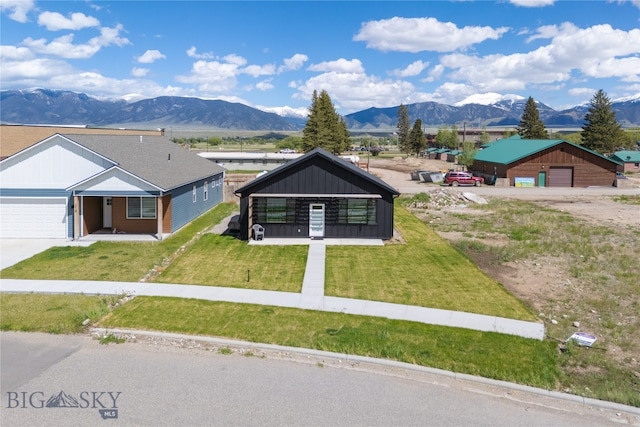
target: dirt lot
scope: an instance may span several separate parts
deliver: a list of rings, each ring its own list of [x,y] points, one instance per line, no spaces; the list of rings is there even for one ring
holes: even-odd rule
[[[632,188],[618,189],[613,187],[591,188],[503,188],[485,186],[480,188],[470,187],[460,188],[460,191],[470,192],[485,197],[511,198],[534,201],[547,205],[559,210],[567,211],[580,218],[600,224],[605,223],[640,226],[640,208],[636,205],[618,203],[612,199],[617,196],[632,195],[640,195],[640,174],[629,176]],[[396,188],[403,194],[412,194],[427,191],[437,187],[432,184],[428,184],[411,181],[409,172],[417,169],[439,171],[445,171],[459,166],[440,160],[428,160],[412,158],[405,159],[398,158],[394,159],[375,159],[370,161],[370,171],[378,176]]]
[[[633,283],[626,288],[610,277],[611,269],[602,268],[600,263],[610,261],[619,253],[637,260],[638,240],[640,233],[640,205],[615,201],[621,197],[640,197],[640,176],[630,176],[631,188],[500,188],[491,186],[454,188],[411,181],[409,172],[416,169],[433,170],[446,170],[455,165],[437,160],[401,159],[372,159],[369,170],[405,194],[430,193],[431,200],[440,199],[448,202],[441,206],[414,209],[414,213],[431,224],[441,236],[453,243],[476,241],[492,249],[468,252],[469,256],[487,273],[534,310],[545,323],[548,335],[556,339],[566,339],[574,332],[580,331],[592,333],[598,337],[598,344],[608,362],[571,366],[566,372],[597,374],[604,378],[610,375],[607,366],[618,366],[623,370],[622,381],[637,384],[640,377],[640,330],[638,285]],[[479,238],[477,232],[466,233],[464,215],[491,215],[488,211],[466,208],[473,203],[463,197],[463,193],[471,193],[484,199],[520,199],[571,214],[582,225],[607,226],[610,231],[594,237],[600,246],[611,252],[606,258],[596,254],[586,257],[585,267],[592,270],[583,274],[575,259],[580,249],[557,256],[534,256],[514,261],[499,259],[500,250],[511,243],[509,237],[503,234],[487,232]],[[617,269],[640,269],[636,260]],[[590,395],[589,388],[583,384],[581,390],[569,390],[585,395]],[[613,290],[610,284],[617,284]]]

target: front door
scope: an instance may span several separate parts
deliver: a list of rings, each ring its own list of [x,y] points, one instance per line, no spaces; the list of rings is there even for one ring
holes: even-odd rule
[[[103,197],[103,228],[112,228],[112,198],[110,197]]]
[[[545,187],[546,185],[546,172],[542,171],[541,170],[538,174],[538,187]]]
[[[325,217],[324,213],[325,205],[323,204],[310,204],[309,209],[310,209],[309,216],[309,237],[314,238],[323,238],[324,236]]]

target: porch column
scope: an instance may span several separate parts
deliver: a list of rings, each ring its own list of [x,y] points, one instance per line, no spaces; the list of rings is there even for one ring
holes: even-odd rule
[[[162,198],[160,195],[157,199],[157,236],[158,240],[162,240],[163,230],[163,205]]]
[[[73,207],[74,205],[73,214],[73,239],[75,240],[80,237],[80,197],[73,195]]]

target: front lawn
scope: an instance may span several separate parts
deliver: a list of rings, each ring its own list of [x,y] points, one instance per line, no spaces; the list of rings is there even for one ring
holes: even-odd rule
[[[156,265],[161,265],[163,260],[170,257],[199,233],[218,223],[237,207],[232,204],[221,204],[198,218],[170,237],[160,242],[97,242],[87,247],[70,246],[62,247],[54,247],[1,271],[2,278],[52,280],[87,280],[110,281],[137,282],[142,278]]]
[[[365,247],[331,246],[327,248],[325,295],[388,302],[484,314],[517,319],[535,321],[535,317],[525,306],[493,279],[488,276],[468,258],[440,237],[431,229],[404,208],[396,204],[395,215],[395,225],[407,244],[389,244],[382,247]]]

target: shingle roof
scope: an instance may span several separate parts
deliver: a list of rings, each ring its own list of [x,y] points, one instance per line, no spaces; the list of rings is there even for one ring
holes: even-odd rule
[[[80,134],[64,134],[63,136],[116,163],[124,170],[165,190],[169,190],[223,172],[224,168],[185,149],[174,143],[168,137],[150,136],[90,135]]]
[[[631,162],[635,163],[640,162],[640,151],[624,150],[620,151],[617,151],[610,157],[614,160],[622,162]]]
[[[508,138],[495,141],[476,153],[474,160],[482,161],[507,165],[521,159],[560,144],[568,144],[602,158],[616,163],[615,161],[596,152],[564,140],[540,140],[513,138]]]
[[[315,148],[296,159],[288,162],[281,166],[255,179],[233,193],[237,194],[241,194],[246,192],[256,185],[264,181],[272,179],[273,177],[294,167],[298,164],[306,161],[314,157],[322,157],[340,166],[365,179],[372,182],[394,195],[399,195],[399,191],[376,176],[363,170],[349,161],[334,155],[321,148]]]

